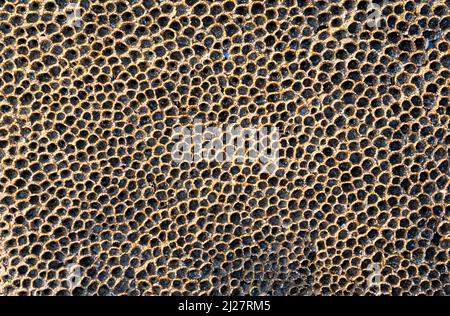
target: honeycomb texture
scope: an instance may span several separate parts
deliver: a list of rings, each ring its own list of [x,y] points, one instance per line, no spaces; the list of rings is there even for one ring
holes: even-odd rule
[[[381,8],[378,26],[371,26],[370,1],[245,0],[209,1],[122,0],[80,1],[80,23],[69,23],[68,0],[0,1],[0,295],[449,295],[449,225],[450,203],[449,183],[450,125],[450,1],[417,0],[373,2]],[[196,118],[207,125],[270,126],[280,131],[279,165],[273,173],[264,172],[261,162],[206,161],[176,162],[171,158],[174,128],[188,125]],[[71,263],[81,267],[80,283],[71,287],[67,280]],[[373,265],[379,265],[379,283],[370,287]]]

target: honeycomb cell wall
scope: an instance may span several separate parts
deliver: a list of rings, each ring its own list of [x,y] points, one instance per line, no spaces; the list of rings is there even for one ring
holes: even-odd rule
[[[0,295],[432,295],[449,295],[450,137],[450,0],[371,1],[335,0],[235,0],[215,1],[179,0],[82,0],[0,0]],[[246,131],[276,131],[259,138],[273,142],[271,165],[260,159],[261,144],[251,145]],[[188,156],[175,159],[174,149],[180,144],[176,134],[184,134]],[[221,132],[232,126],[239,132],[225,146]],[[231,150],[231,155],[220,155],[224,147]],[[243,150],[235,150],[240,140]],[[201,124],[201,134],[194,132]]]

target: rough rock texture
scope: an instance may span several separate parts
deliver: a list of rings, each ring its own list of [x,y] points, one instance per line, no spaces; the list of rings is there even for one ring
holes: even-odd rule
[[[7,295],[172,295],[176,294],[363,295],[449,295],[449,165],[450,1],[312,1],[300,0],[170,1],[78,1],[80,15],[65,1],[0,1],[0,293]],[[217,161],[175,162],[171,155],[174,128],[191,124],[196,118],[208,125],[233,124],[245,127],[276,127],[280,133],[279,166],[274,172],[264,172],[260,161]]]

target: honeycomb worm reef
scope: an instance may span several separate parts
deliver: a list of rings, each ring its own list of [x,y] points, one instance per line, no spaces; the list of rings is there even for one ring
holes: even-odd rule
[[[450,135],[450,0],[371,1],[333,0],[236,0],[214,1],[180,0],[93,0],[0,0],[0,295],[10,295],[449,295]],[[269,172],[259,160],[203,159],[176,161],[172,156],[177,128],[191,127],[195,119],[207,127],[234,126],[257,129],[274,128],[278,134],[277,166]]]

